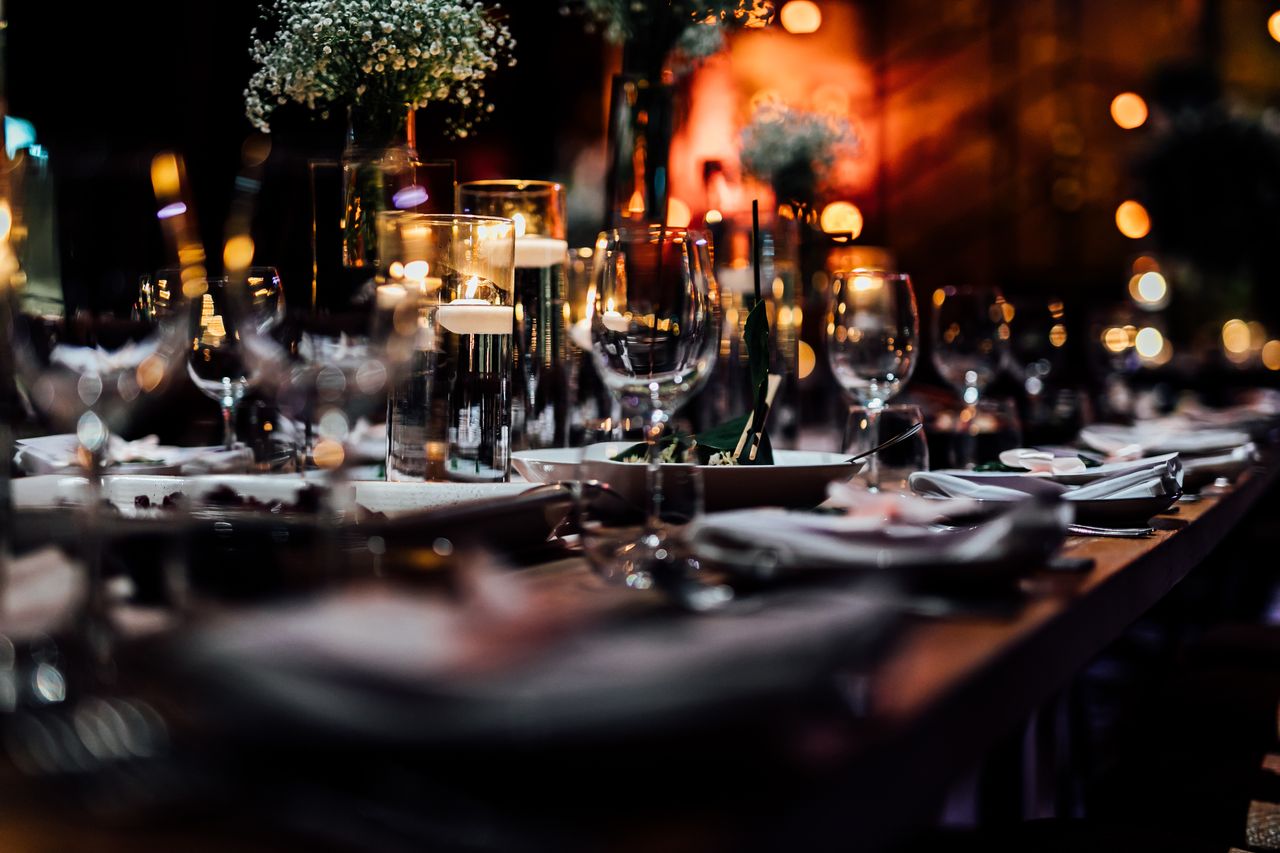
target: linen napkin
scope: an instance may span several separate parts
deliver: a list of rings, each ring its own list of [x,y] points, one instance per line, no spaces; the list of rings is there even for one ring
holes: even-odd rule
[[[766,508],[741,510],[706,515],[686,527],[685,538],[698,556],[740,571],[752,571],[763,580],[780,569],[908,569],[958,567],[993,567],[1043,557],[1061,539],[1071,511],[1064,506],[1032,500],[977,527],[961,529],[937,526],[944,517],[962,512],[968,502],[939,502],[902,494],[892,501],[883,496],[871,496],[837,515]],[[1029,495],[1009,490],[1019,501]]]
[[[1072,487],[1043,478],[1016,474],[963,472],[917,472],[910,475],[909,482],[913,491],[923,495],[966,498],[989,501],[1018,501],[1033,496],[1057,496],[1070,501],[1118,500],[1174,495],[1181,491],[1183,472],[1177,457],[1163,460],[1154,465],[1101,478],[1082,486]]]
[[[133,441],[127,441],[112,435],[108,442],[107,465],[146,467],[149,472],[171,471],[190,474],[213,473],[233,473],[247,470],[254,459],[251,449],[242,447],[228,451],[221,447],[180,447],[160,444],[156,436],[152,435]],[[78,472],[80,468],[77,457],[78,441],[74,434],[59,434],[15,441],[14,464],[26,475]]]
[[[127,369],[134,369],[149,355],[155,351],[157,344],[156,340],[140,343],[130,342],[115,350],[107,350],[100,347],[88,347],[65,344],[58,344],[50,352],[50,363],[64,366],[81,375],[104,375]]]
[[[278,737],[288,739],[334,733],[378,743],[449,744],[475,739],[487,744],[616,733],[636,725],[648,733],[662,727],[704,723],[712,707],[718,718],[763,697],[812,686],[835,666],[856,665],[900,618],[891,603],[840,587],[785,590],[696,618],[673,613],[637,591],[606,587],[589,573],[523,573],[476,571],[475,561],[459,575],[460,591],[447,596],[419,594],[402,589],[353,587],[291,605],[234,613],[195,631],[173,648],[176,676],[204,686],[211,706],[220,709],[204,720],[235,734],[249,718],[258,726],[276,726]]]
[[[1208,428],[1194,425],[1182,419],[1173,418],[1147,421],[1131,426],[1104,424],[1091,425],[1081,430],[1080,439],[1084,444],[1116,460],[1129,459],[1160,452],[1177,452],[1183,454],[1203,454],[1232,449],[1247,444],[1250,440],[1248,433],[1239,430]]]

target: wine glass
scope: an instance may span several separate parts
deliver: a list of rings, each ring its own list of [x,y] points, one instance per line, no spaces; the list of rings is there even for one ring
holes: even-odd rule
[[[995,287],[943,287],[935,291],[932,329],[933,361],[941,376],[959,391],[965,405],[974,406],[1003,366],[1007,357],[1013,308]]]
[[[244,355],[244,331],[262,336],[279,323],[284,311],[282,290],[278,274],[272,267],[249,268],[245,281],[211,278],[206,280],[203,292],[192,298],[190,308],[191,347],[187,357],[188,374],[198,389],[219,404],[222,413],[224,446],[228,451],[236,446],[235,414],[238,405],[255,378]],[[248,288],[244,294],[234,294],[232,288]]]
[[[935,291],[933,295],[934,308],[931,337],[933,361],[940,375],[960,393],[964,406],[957,419],[958,428],[952,437],[954,460],[958,466],[967,467],[978,462],[976,447],[980,421],[978,416],[986,389],[1006,363],[1009,353],[1010,325],[1015,311],[997,288],[984,286],[948,286]]]
[[[872,269],[834,272],[826,328],[827,354],[832,371],[847,397],[867,410],[866,438],[872,447],[879,443],[880,415],[887,403],[911,377],[918,357],[917,339],[919,330],[917,307],[909,275]],[[868,489],[879,490],[879,470],[876,455],[869,459],[867,479]]]
[[[646,474],[646,523],[639,539],[619,548],[619,577],[631,586],[647,587],[669,575],[675,560],[661,516],[663,501],[660,438],[670,417],[679,406],[705,384],[714,365],[719,341],[714,279],[710,267],[707,237],[695,230],[654,225],[621,227],[601,234],[596,243],[592,283],[586,295],[592,357],[605,386],[624,409],[643,414],[648,455]]]

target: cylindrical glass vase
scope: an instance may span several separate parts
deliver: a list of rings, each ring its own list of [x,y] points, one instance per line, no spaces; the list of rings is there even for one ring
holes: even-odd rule
[[[512,442],[514,449],[534,449],[566,445],[568,425],[566,295],[568,254],[565,189],[560,183],[524,180],[490,180],[465,183],[459,187],[459,211],[464,214],[495,216],[513,219],[515,230],[515,379],[512,391]]]
[[[379,217],[379,240],[383,250],[378,281],[378,323],[395,330],[389,338],[398,344],[399,379],[388,403],[387,479],[404,481],[442,480],[491,483],[509,479],[511,440],[511,385],[514,320],[515,225],[509,218],[431,215],[384,211]]]

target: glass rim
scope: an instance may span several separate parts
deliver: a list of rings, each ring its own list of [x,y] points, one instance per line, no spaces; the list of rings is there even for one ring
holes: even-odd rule
[[[687,226],[675,226],[656,224],[637,224],[633,225],[620,225],[602,230],[596,241],[597,245],[602,238],[607,240],[614,236],[633,236],[661,234],[679,235],[688,238],[708,240],[710,235],[704,230]]]
[[[489,195],[518,195],[553,194],[564,191],[564,186],[561,182],[538,179],[485,179],[460,183],[458,187],[459,193],[468,192]]]
[[[882,277],[888,279],[910,279],[910,274],[905,272],[887,270],[875,267],[856,267],[845,269],[839,269],[831,271],[831,276],[833,279],[859,275],[872,275]]]
[[[396,210],[392,211],[379,211],[376,216],[380,220],[391,220],[397,218],[412,218],[413,221],[425,224],[468,224],[472,225],[489,224],[504,224],[514,226],[516,222],[511,218],[488,215],[429,213],[422,213],[411,211]]]

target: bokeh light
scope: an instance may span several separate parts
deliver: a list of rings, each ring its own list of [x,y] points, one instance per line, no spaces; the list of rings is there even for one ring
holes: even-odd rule
[[[1133,200],[1126,200],[1119,205],[1116,211],[1115,218],[1117,227],[1123,235],[1131,239],[1139,239],[1144,237],[1150,232],[1150,219],[1146,208],[1138,202]]]
[[[782,7],[779,17],[781,24],[786,31],[795,34],[806,34],[815,32],[820,28],[822,21],[822,14],[820,8],[811,0],[791,0]]]
[[[1137,332],[1135,339],[1135,348],[1141,358],[1150,359],[1157,357],[1164,347],[1164,337],[1158,329],[1151,327],[1144,327]]]
[[[1274,40],[1280,41],[1280,11],[1276,11],[1269,17],[1267,26],[1269,33]]]
[[[1138,94],[1131,92],[1125,92],[1118,95],[1112,100],[1110,109],[1113,120],[1122,128],[1128,130],[1137,128],[1144,124],[1148,116],[1148,108],[1144,99]]]
[[[1248,325],[1244,321],[1237,319],[1230,319],[1223,325],[1221,334],[1223,346],[1227,353],[1235,355],[1243,354],[1249,352],[1251,336]]]
[[[1262,348],[1261,355],[1262,363],[1268,370],[1275,371],[1280,370],[1280,340],[1274,339],[1266,342]]]
[[[820,215],[819,223],[823,231],[830,234],[847,234],[854,238],[859,236],[863,228],[863,217],[858,207],[849,201],[836,201],[825,206]]]
[[[682,228],[688,226],[692,219],[692,213],[687,203],[675,197],[671,197],[668,202],[667,219],[667,224],[671,227]]]
[[[1102,342],[1106,349],[1114,353],[1119,353],[1123,352],[1128,348],[1130,343],[1128,335],[1124,329],[1119,327],[1110,327],[1105,329],[1102,335]]]
[[[816,366],[816,355],[812,346],[804,341],[798,341],[797,377],[802,380],[806,378],[812,373]]]

